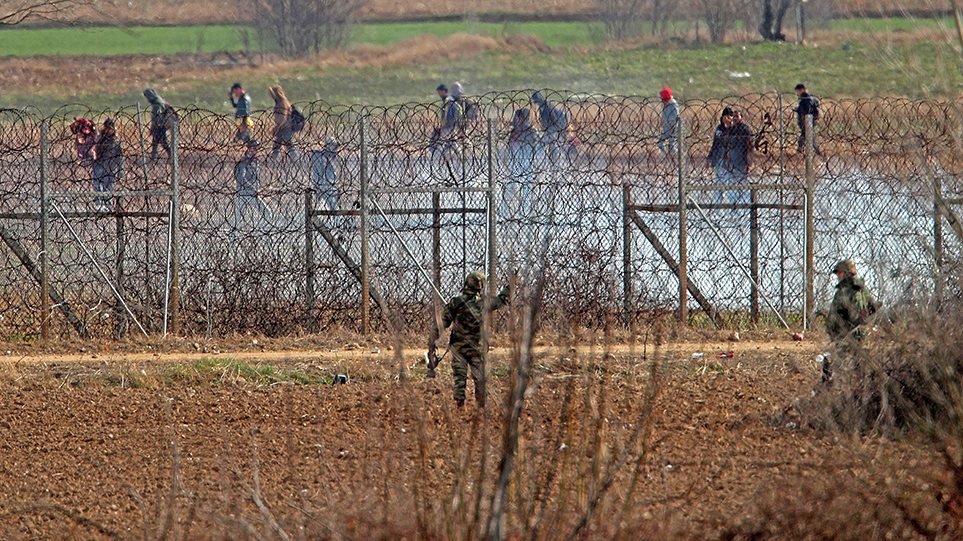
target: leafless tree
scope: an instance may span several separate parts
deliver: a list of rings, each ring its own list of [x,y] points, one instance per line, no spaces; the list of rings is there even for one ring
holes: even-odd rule
[[[365,0],[248,0],[252,8],[253,19],[252,24],[262,37],[270,40],[277,46],[281,53],[287,56],[300,56],[318,52],[325,49],[344,46],[348,41],[352,24],[363,5]]]
[[[761,0],[761,15],[758,29],[761,36],[764,40],[771,41],[785,41],[786,37],[782,31],[783,21],[786,14],[797,0]]]
[[[644,0],[597,0],[599,12],[605,27],[606,33],[610,39],[619,40],[640,35],[644,22],[643,6],[648,2]]]
[[[693,6],[698,14],[705,22],[710,34],[711,43],[723,43],[727,34],[744,11],[745,5],[744,0],[695,0]]]
[[[679,2],[671,0],[596,0],[599,13],[605,27],[606,33],[610,39],[619,40],[639,36],[644,33],[646,24],[650,24],[650,33],[654,35],[660,32],[664,32],[669,21],[674,15]]]
[[[16,25],[31,20],[50,20],[55,19],[72,9],[84,5],[90,4],[92,0],[16,0],[12,1],[0,0],[0,26]]]

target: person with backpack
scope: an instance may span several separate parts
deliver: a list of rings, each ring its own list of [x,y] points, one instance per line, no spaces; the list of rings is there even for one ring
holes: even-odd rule
[[[548,156],[551,161],[555,161],[561,152],[571,159],[574,148],[574,140],[570,135],[569,116],[564,109],[551,103],[541,92],[537,91],[531,95],[531,102],[537,107],[542,134],[542,140]]]
[[[292,105],[288,99],[281,85],[273,85],[268,88],[268,92],[275,104],[273,109],[274,125],[272,132],[274,143],[271,156],[272,160],[277,159],[281,148],[286,146],[288,156],[292,159],[296,159],[297,152],[293,142],[295,127],[303,127],[304,117]]]
[[[799,128],[799,135],[797,147],[797,152],[802,153],[804,152],[807,139],[807,129],[806,116],[812,115],[814,129],[820,117],[820,107],[819,100],[815,97],[809,94],[806,87],[802,82],[795,86],[795,91],[798,97],[798,103],[795,111],[797,115],[797,120]],[[821,150],[814,140],[814,150],[816,155],[822,155]]]
[[[236,131],[235,138],[243,143],[245,138],[243,134],[253,128],[253,122],[251,118],[252,110],[252,104],[251,99],[244,90],[241,83],[237,82],[232,85],[228,95],[231,105],[235,109]]]
[[[441,105],[439,113],[439,125],[433,132],[431,140],[429,144],[433,156],[439,151],[446,152],[452,145],[452,140],[462,120],[462,114],[461,105],[449,94],[447,86],[443,84],[438,86],[436,90],[441,100]]]
[[[472,126],[480,117],[480,106],[477,101],[467,97],[464,93],[463,85],[459,82],[455,82],[452,86],[451,95],[454,100],[459,107],[461,113],[458,125],[458,130],[460,135],[465,136],[470,130]]]
[[[177,116],[176,112],[173,107],[160,96],[154,88],[148,88],[144,90],[143,94],[148,101],[151,107],[151,121],[150,125],[151,141],[151,160],[157,160],[159,155],[158,148],[162,148],[167,153],[168,157],[172,154],[168,138],[168,131],[172,128]]]
[[[120,178],[122,170],[122,149],[116,134],[115,124],[113,118],[107,118],[104,122],[93,150],[93,189],[97,192],[112,192],[116,181]],[[109,198],[95,198],[96,212],[110,212],[111,207]]]
[[[75,117],[69,128],[74,139],[74,149],[75,155],[82,165],[89,165],[94,157],[94,148],[96,141],[96,129],[93,121],[84,117]]]

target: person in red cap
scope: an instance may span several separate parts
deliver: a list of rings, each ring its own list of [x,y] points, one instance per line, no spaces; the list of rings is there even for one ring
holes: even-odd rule
[[[679,113],[678,104],[672,95],[671,89],[667,87],[661,90],[659,94],[663,104],[662,121],[662,130],[658,142],[658,147],[663,153],[671,156],[675,154],[678,134],[677,133]]]

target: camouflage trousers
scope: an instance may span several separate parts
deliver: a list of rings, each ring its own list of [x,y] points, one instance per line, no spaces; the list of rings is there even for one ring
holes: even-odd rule
[[[826,382],[832,381],[834,373],[833,367],[836,361],[844,361],[855,366],[858,364],[858,357],[860,350],[862,335],[856,334],[852,334],[841,339],[831,342],[830,355],[824,358],[821,368],[821,381]]]
[[[479,405],[484,406],[486,397],[485,358],[477,348],[469,347],[453,347],[452,371],[454,378],[454,401],[463,402],[466,397],[467,381],[469,370],[474,383],[475,399]]]

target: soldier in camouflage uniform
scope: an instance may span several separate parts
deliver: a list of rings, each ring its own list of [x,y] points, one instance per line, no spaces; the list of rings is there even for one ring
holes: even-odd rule
[[[467,275],[461,294],[451,299],[446,306],[443,315],[443,328],[451,327],[450,348],[453,354],[452,368],[454,377],[454,399],[459,407],[464,405],[469,368],[474,382],[475,398],[480,407],[484,407],[486,396],[485,353],[482,349],[481,335],[485,297],[483,293],[486,277],[480,272]],[[508,304],[510,299],[510,287],[506,286],[490,303],[490,309],[495,310]]]
[[[838,282],[835,294],[829,311],[826,317],[826,329],[836,352],[843,354],[853,351],[866,333],[865,325],[877,310],[878,306],[871,293],[862,279],[858,277],[855,263],[848,259],[838,263],[831,272],[837,276]],[[821,379],[825,382],[831,381],[833,376],[828,355],[823,362]]]

